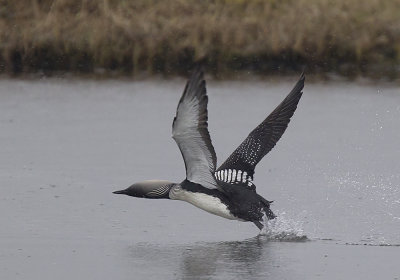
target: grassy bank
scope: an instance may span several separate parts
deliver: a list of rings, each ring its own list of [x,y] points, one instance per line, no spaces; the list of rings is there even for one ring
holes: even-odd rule
[[[148,0],[104,0],[100,1],[82,0],[0,0],[0,73],[27,73],[41,71],[48,73],[56,71],[88,72],[115,71],[126,74],[151,73],[174,73],[187,71],[195,60],[206,58],[209,68],[219,73],[245,69],[260,72],[297,70],[307,66],[310,71],[334,71],[346,74],[369,73],[381,75],[396,75],[400,70],[400,1],[376,0],[268,0],[209,0],[205,1],[189,0],[164,1]]]

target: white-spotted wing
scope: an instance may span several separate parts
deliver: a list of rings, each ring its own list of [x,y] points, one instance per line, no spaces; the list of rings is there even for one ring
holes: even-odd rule
[[[239,146],[217,170],[215,175],[218,180],[234,184],[245,184],[251,188],[253,188],[252,182],[255,168],[261,159],[274,147],[285,131],[297,107],[297,105],[301,97],[305,79],[304,74],[302,74],[299,80],[288,95],[262,123],[257,126]]]

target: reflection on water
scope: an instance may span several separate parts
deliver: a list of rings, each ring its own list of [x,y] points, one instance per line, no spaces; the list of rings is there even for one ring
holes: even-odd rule
[[[173,269],[175,275],[180,279],[206,279],[218,277],[222,279],[241,278],[251,277],[253,279],[265,279],[265,277],[277,272],[272,269],[279,266],[287,256],[280,256],[274,247],[274,242],[271,242],[267,236],[259,235],[255,237],[241,241],[197,243],[188,245],[157,245],[145,243],[137,244],[129,247],[129,253],[132,260],[132,265],[135,266],[146,260],[148,267],[157,267],[157,271]]]
[[[259,265],[261,259],[265,259],[268,252],[266,249],[268,242],[264,239],[257,237],[243,241],[226,242],[202,244],[188,248],[183,252],[181,266],[181,271],[183,278],[200,278],[212,275],[218,270],[224,270],[237,275],[243,274],[252,275],[256,271],[255,267]],[[263,273],[267,272],[265,269]]]

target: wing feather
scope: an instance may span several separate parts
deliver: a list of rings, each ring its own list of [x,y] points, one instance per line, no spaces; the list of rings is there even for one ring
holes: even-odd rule
[[[217,188],[217,184],[213,175],[216,167],[216,156],[214,148],[212,144],[208,129],[208,113],[207,108],[208,98],[206,92],[206,85],[202,69],[198,66],[187,83],[177,108],[176,116],[173,121],[172,136],[176,142],[182,154],[185,163],[186,171],[186,176],[189,181],[200,184],[207,188]]]
[[[302,95],[302,90],[304,86],[305,77],[303,73],[299,80],[289,94],[262,123],[257,126],[239,146],[218,169],[218,171],[227,169],[240,170],[249,174],[251,180],[253,179],[254,169],[259,162],[276,144],[284,133]]]

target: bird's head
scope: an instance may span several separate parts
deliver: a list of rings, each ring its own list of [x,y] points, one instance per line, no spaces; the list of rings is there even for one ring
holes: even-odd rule
[[[171,182],[163,180],[148,180],[146,181],[138,182],[123,190],[112,192],[115,194],[124,194],[130,196],[144,198],[160,199],[162,198],[169,199],[169,191],[175,184]]]

